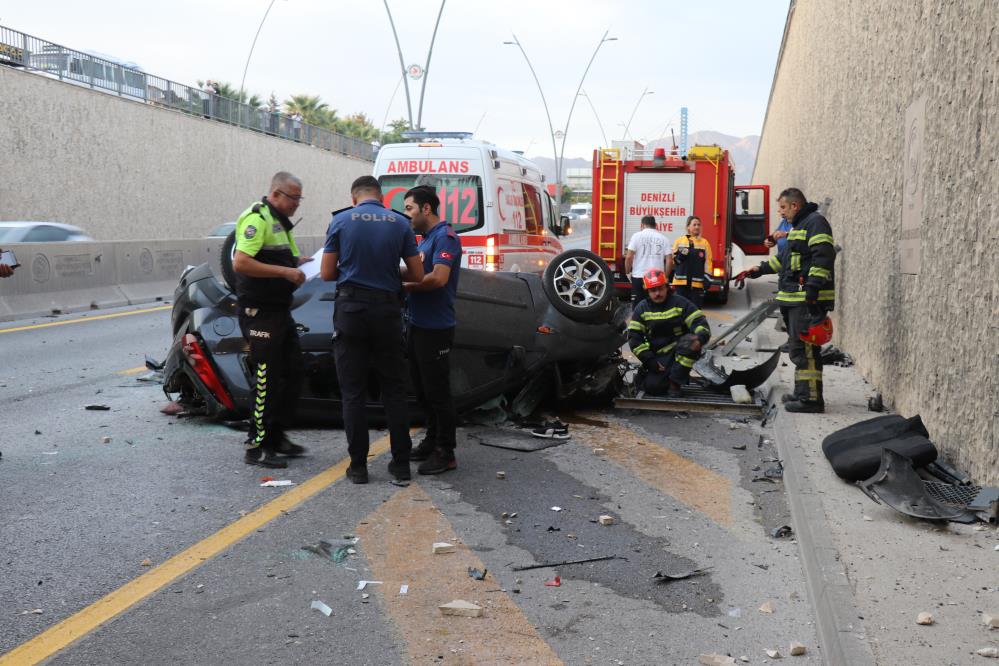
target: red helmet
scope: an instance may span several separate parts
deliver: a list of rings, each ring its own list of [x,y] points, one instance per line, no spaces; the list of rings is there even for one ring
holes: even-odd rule
[[[645,289],[650,289],[667,285],[667,277],[664,271],[658,268],[651,268],[643,275],[643,281]]]
[[[803,341],[812,345],[821,346],[831,341],[833,333],[833,326],[831,318],[827,317],[822,320],[809,326],[807,330],[801,333],[799,337]]]

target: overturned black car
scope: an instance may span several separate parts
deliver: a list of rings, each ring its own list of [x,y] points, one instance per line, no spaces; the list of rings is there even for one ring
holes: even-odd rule
[[[544,397],[593,403],[612,400],[621,387],[620,351],[628,308],[614,297],[612,276],[604,261],[586,250],[567,250],[553,259],[543,275],[462,270],[456,304],[458,322],[452,354],[452,389],[459,412],[465,412],[503,396],[513,412],[525,416]],[[250,413],[251,395],[246,344],[238,327],[236,294],[215,276],[209,264],[186,269],[175,292],[172,316],[173,343],[164,367],[165,391],[192,412],[226,420],[244,418]],[[296,292],[291,311],[297,324],[306,372],[298,412],[301,421],[339,421],[341,412],[338,383],[332,350],[332,317],[336,287],[316,275],[322,251],[306,266],[308,279]],[[377,380],[372,375],[369,403],[373,415],[381,412]]]

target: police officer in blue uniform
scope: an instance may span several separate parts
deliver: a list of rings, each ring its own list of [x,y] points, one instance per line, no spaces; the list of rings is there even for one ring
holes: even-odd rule
[[[375,371],[389,429],[392,457],[388,467],[390,474],[401,481],[411,479],[409,462],[412,447],[406,401],[407,370],[402,333],[402,285],[399,266],[400,259],[404,260],[408,273],[415,282],[423,279],[423,269],[413,232],[406,216],[384,207],[379,182],[373,176],[361,176],[350,186],[353,207],[336,212],[328,229],[321,269],[323,280],[338,282],[333,318],[334,330],[334,355],[341,396],[344,425],[351,462],[346,475],[354,483],[368,483],[367,460],[369,441],[366,412],[367,383],[369,368]]]
[[[439,198],[432,187],[424,185],[409,190],[404,197],[405,213],[411,218],[413,229],[423,237],[418,247],[423,264],[424,276],[420,281],[412,280],[406,269],[402,274],[405,289],[409,294],[407,343],[414,387],[424,409],[427,427],[425,439],[411,453],[411,460],[422,461],[418,468],[419,474],[437,474],[456,469],[456,413],[450,385],[450,357],[456,322],[454,306],[458,283],[462,250],[460,241],[452,226],[438,216]]]

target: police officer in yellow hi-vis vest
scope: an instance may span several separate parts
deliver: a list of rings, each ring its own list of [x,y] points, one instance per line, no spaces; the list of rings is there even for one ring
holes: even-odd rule
[[[824,412],[823,383],[823,366],[820,351],[821,346],[831,338],[831,323],[826,315],[835,305],[834,265],[836,253],[830,224],[818,210],[817,204],[808,202],[800,189],[790,187],[779,194],[778,203],[781,215],[791,221],[792,227],[787,234],[787,245],[785,251],[734,277],[735,282],[774,273],[778,275],[777,303],[788,309],[788,354],[795,367],[794,392],[781,397],[788,412],[819,413]]]
[[[312,258],[301,258],[293,237],[290,216],[294,214],[303,198],[301,180],[286,171],[273,175],[269,194],[242,213],[237,221],[235,253],[233,268],[237,275],[238,318],[241,330],[249,346],[249,367],[253,389],[253,405],[245,456],[245,463],[274,468],[286,468],[288,463],[280,456],[299,456],[305,453],[305,448],[289,441],[284,430],[290,427],[299,395],[302,371],[302,361],[296,326],[290,312],[293,293],[306,279],[299,266]]]

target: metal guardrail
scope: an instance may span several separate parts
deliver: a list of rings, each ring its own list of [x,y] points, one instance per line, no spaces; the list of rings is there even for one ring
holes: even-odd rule
[[[370,143],[323,128],[311,125],[295,118],[165,79],[145,72],[136,64],[116,60],[110,57],[70,49],[4,26],[0,25],[0,66],[12,66],[70,83],[84,86],[136,101],[207,118],[265,134],[306,144],[325,150],[368,160],[374,160],[374,148]]]

